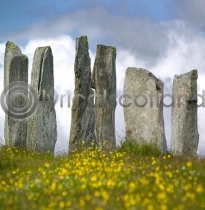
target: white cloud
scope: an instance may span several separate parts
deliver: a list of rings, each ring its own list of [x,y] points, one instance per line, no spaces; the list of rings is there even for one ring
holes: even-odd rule
[[[73,79],[74,73],[73,69],[75,53],[75,42],[70,36],[64,35],[56,38],[50,39],[34,39],[28,42],[28,44],[22,49],[22,53],[28,56],[29,60],[29,72],[31,72],[32,66],[32,62],[34,53],[37,47],[44,46],[51,46],[54,59],[54,67],[55,83],[55,87],[57,87],[60,83],[62,87],[66,87],[67,89],[72,88],[73,88],[74,81]]]
[[[199,0],[195,1],[191,0],[178,0],[176,4],[174,4],[173,10],[173,14],[175,14],[178,18],[182,19],[187,22],[191,24],[192,24],[192,26],[201,28],[205,29],[205,12],[204,14],[205,1],[203,0]]]
[[[43,38],[45,39],[57,37],[62,34],[69,34],[74,33],[78,35],[86,34],[89,38],[89,40],[94,42],[103,40],[103,44],[110,45],[115,45],[118,49],[122,49],[129,52],[137,59],[142,59],[149,64],[152,65],[158,61],[167,49],[167,45],[168,39],[167,34],[171,27],[176,27],[176,24],[172,24],[156,23],[148,17],[144,18],[114,15],[109,13],[104,6],[95,6],[95,7],[83,9],[72,13],[68,12],[55,17],[55,19],[45,20],[30,26],[22,31],[14,33],[6,37],[13,40],[24,39],[30,39]]]

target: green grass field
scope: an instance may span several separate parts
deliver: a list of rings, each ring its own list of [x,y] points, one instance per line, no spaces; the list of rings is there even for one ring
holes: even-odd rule
[[[54,157],[49,154],[41,154],[15,148],[2,147],[0,150],[0,210],[31,210],[36,209],[40,210],[65,209],[108,210],[119,209],[142,210],[140,209],[153,210],[196,210],[205,209],[205,159],[196,159],[185,157],[172,157],[170,154],[166,155],[162,155],[155,149],[151,149],[147,146],[140,147],[132,144],[123,144],[121,148],[114,151],[102,151],[89,149],[85,149],[80,152],[74,152],[66,156],[62,156]]]

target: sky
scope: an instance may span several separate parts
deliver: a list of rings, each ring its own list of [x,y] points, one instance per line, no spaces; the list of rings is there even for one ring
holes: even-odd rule
[[[194,69],[198,69],[198,92],[200,95],[205,88],[205,64],[204,60],[205,50],[205,15],[204,11],[205,4],[205,0],[93,0],[47,0],[43,1],[37,0],[0,0],[0,78],[1,82],[0,91],[3,91],[3,75],[5,43],[9,40],[15,42],[29,58],[29,82],[33,57],[36,48],[42,46],[51,46],[54,58],[55,91],[59,94],[72,95],[74,90],[74,70],[75,48],[75,39],[82,35],[87,35],[89,43],[89,51],[93,67],[97,44],[114,45],[117,50],[116,66],[117,78],[117,92],[119,97],[123,92],[125,72],[128,67],[144,68],[152,72],[156,76],[164,82],[164,94],[171,94],[173,78],[175,74],[182,74]],[[64,107],[60,107],[59,100],[55,105],[57,117],[58,139],[56,146],[56,152],[67,151],[70,128],[71,117],[71,109],[67,104],[65,99]],[[198,110],[198,129],[200,138],[198,150],[199,154],[205,154],[205,109],[201,106]],[[118,105],[116,109],[116,134],[118,142],[124,139],[125,130],[124,125],[123,109]],[[164,107],[164,116],[166,136],[168,147],[170,149],[171,125],[171,108]],[[0,109],[0,136],[3,140],[4,118],[4,114],[2,109]]]

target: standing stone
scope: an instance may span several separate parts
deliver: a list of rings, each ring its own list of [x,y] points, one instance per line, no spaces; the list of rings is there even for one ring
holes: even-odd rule
[[[7,91],[9,91],[8,98],[9,96],[10,101],[6,101],[10,103],[6,105],[10,108],[8,108],[8,115],[5,116],[4,133],[5,142],[6,146],[13,147],[13,146],[24,147],[26,146],[27,124],[27,123],[26,119],[19,119],[17,115],[15,114],[18,114],[19,108],[22,104],[16,104],[19,102],[15,101],[17,98],[17,94],[21,94],[21,82],[26,83],[24,84],[28,83],[28,59],[26,55],[23,55],[19,47],[9,40],[6,44],[5,54],[4,61],[4,88],[6,87],[13,82],[18,82],[18,84],[11,90],[10,88],[6,90],[4,90],[4,97],[5,95],[6,97]],[[16,115],[15,117],[11,117],[11,111]],[[15,90],[15,94],[11,94],[14,93],[14,92]],[[9,109],[12,107],[12,110]],[[11,93],[9,92],[11,91],[13,92]]]
[[[34,113],[28,120],[27,148],[41,152],[54,152],[55,144],[57,140],[57,131],[56,118],[56,114],[54,106],[54,86],[53,63],[53,57],[51,49],[48,45],[47,47],[40,47],[36,49],[33,61],[32,71],[31,78],[31,85],[34,89],[38,96],[37,96],[36,100],[38,100],[38,104],[36,109]]]
[[[86,36],[82,36],[76,39],[76,52],[74,68],[75,76],[75,93],[72,108],[72,113],[69,146],[69,150],[73,150],[77,148],[81,148],[83,146],[91,146],[92,141],[95,145],[94,126],[94,97],[92,97],[93,91],[91,85],[91,61],[89,56],[88,47],[88,41]]]
[[[126,133],[126,140],[136,140],[140,144],[144,144],[144,143],[155,146],[163,153],[166,153],[167,147],[165,136],[164,126],[163,111],[163,91],[164,85],[162,81],[155,77],[152,73],[145,69],[137,68],[127,68],[126,72],[124,88],[124,103],[123,101],[125,123]]]
[[[94,66],[92,78],[92,85],[95,90],[95,133],[97,145],[100,149],[109,148],[113,148],[116,146],[115,131],[115,119],[116,97],[116,62],[115,64],[116,58],[116,48],[111,46],[97,45],[97,51]]]
[[[174,100],[174,105],[172,108],[172,129],[171,146],[171,150],[174,155],[180,155],[197,156],[197,150],[199,139],[197,124],[197,82],[198,74],[197,70],[193,70],[189,72],[181,75],[175,75],[173,83],[172,96]]]

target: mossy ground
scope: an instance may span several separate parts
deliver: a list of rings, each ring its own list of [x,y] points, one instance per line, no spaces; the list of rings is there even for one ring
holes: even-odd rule
[[[170,155],[164,155],[152,150],[146,146],[141,149],[137,146],[138,152],[136,152],[135,146],[123,144],[118,150],[108,152],[90,149],[85,149],[80,152],[74,152],[66,156],[62,156],[54,157],[50,154],[41,154],[15,148],[2,147],[0,150],[0,210],[16,210],[39,209],[43,210],[62,209],[86,209],[90,210],[123,209],[139,210],[143,209],[152,210],[193,210],[205,209],[205,159],[194,159],[186,157],[173,157]]]

